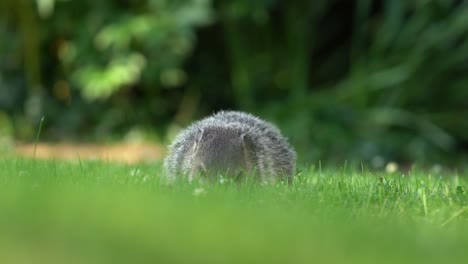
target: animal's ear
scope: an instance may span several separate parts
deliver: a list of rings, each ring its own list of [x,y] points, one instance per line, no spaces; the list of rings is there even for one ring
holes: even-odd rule
[[[255,147],[253,141],[251,137],[252,136],[247,133],[244,133],[240,135],[241,142],[243,147],[244,151],[247,151],[247,153],[250,153],[254,151]]]
[[[256,148],[253,140],[252,139],[251,135],[247,133],[244,133],[240,135],[241,143],[244,159],[245,168],[251,173],[254,169],[255,165],[255,161],[257,158],[255,150]]]
[[[195,141],[197,145],[201,140],[203,136],[204,132],[205,131],[201,128],[197,128],[196,130],[195,137]]]
[[[203,136],[204,131],[203,130],[202,128],[196,128],[193,138],[193,141],[190,141],[191,145],[190,150],[192,153],[195,153],[197,150],[200,142]]]

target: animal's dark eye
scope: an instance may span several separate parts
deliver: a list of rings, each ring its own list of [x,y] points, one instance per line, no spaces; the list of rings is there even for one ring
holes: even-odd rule
[[[198,173],[199,176],[205,177],[206,175],[206,173],[204,169],[203,168],[199,168]]]
[[[198,172],[199,176],[205,177],[207,173],[206,172],[206,168],[204,163],[203,162],[199,165],[198,170]]]

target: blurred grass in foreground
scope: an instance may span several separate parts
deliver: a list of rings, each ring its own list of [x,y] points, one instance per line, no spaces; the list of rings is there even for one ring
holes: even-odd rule
[[[95,162],[70,163],[49,161],[43,162],[19,159],[1,159],[0,164],[0,263],[313,263],[466,263],[468,255],[468,196],[465,190],[468,186],[467,175],[431,175],[414,171],[410,176],[349,172],[338,170],[320,171],[307,168],[291,188],[282,185],[263,187],[252,184],[240,186],[229,184],[208,185],[179,183],[171,187],[159,185],[160,165],[124,165]]]

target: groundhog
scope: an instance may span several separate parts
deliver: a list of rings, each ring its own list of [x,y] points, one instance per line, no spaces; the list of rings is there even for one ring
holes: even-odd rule
[[[216,179],[220,176],[233,178],[238,181],[249,176],[259,180],[263,183],[274,183],[281,180],[291,184],[295,169],[296,153],[285,138],[275,126],[248,113],[233,111],[222,111],[196,122],[180,132],[170,146],[168,154],[164,161],[165,177],[171,183],[178,177],[186,177],[190,182],[197,177],[209,179]]]

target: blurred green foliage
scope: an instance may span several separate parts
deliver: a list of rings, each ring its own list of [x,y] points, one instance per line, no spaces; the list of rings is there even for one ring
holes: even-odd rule
[[[186,125],[192,120],[220,109],[238,109],[255,113],[278,124],[298,150],[302,161],[333,160],[341,162],[345,160],[371,161],[377,166],[385,160],[435,162],[443,162],[461,157],[468,148],[468,1],[442,0],[409,1],[401,0],[354,0],[280,1],[220,0],[68,1],[45,0],[27,1],[3,0],[0,5],[0,111],[8,115],[18,138],[32,139],[35,127],[42,116],[46,116],[45,136],[50,139],[70,138],[102,141],[111,135],[119,137],[131,131],[155,128],[160,137],[170,138],[172,129]]]

